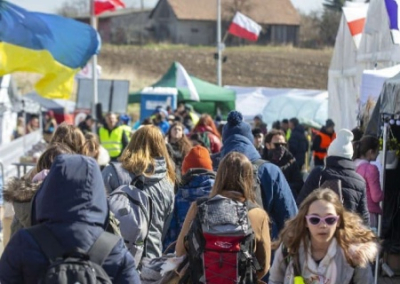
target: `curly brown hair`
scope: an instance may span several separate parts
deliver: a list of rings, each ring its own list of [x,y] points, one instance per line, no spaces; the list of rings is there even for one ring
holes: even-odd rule
[[[80,129],[76,126],[68,124],[64,122],[58,126],[51,139],[49,144],[52,145],[56,143],[65,144],[73,151],[77,154],[82,154],[83,146],[85,142],[85,138],[84,135]]]

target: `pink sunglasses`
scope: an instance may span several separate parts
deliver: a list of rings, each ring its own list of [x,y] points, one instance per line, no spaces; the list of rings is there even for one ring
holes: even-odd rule
[[[340,216],[331,216],[321,217],[314,215],[307,215],[305,216],[309,224],[313,225],[315,226],[320,224],[322,220],[326,225],[331,226],[333,225],[339,220]]]

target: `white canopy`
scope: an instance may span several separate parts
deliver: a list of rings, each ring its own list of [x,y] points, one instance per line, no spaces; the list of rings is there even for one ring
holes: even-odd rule
[[[351,129],[355,127],[357,123],[358,102],[357,104],[360,81],[360,75],[361,73],[357,66],[357,48],[349,29],[345,16],[342,13],[342,16],[337,35],[335,45],[328,76],[329,110],[329,117],[335,122],[337,129],[346,128]],[[347,10],[358,9],[369,4],[361,3],[352,3],[346,7]]]
[[[303,122],[313,125],[317,127],[324,124],[327,117],[327,100],[328,95],[326,91],[320,90],[291,89],[281,88],[251,87],[229,86],[224,87],[236,91],[236,110],[240,111],[243,115],[245,120],[249,121],[253,120],[254,116],[260,114],[263,116],[263,120],[271,127],[273,122],[277,120],[288,119],[293,117],[297,117]]]
[[[372,100],[376,102],[380,94],[383,86],[386,80],[395,76],[400,72],[400,65],[395,65],[395,66],[387,68],[376,70],[364,70],[362,75],[360,95],[360,100],[359,102],[361,106],[365,105],[370,98]]]

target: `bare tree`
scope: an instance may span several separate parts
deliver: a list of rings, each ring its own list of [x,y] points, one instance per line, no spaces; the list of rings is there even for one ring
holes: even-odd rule
[[[57,14],[67,17],[73,17],[85,15],[88,15],[90,11],[89,6],[89,2],[91,2],[92,1],[84,0],[77,0],[71,1],[67,0],[62,3],[61,7],[57,9]]]
[[[250,1],[251,0],[230,0],[232,1],[227,1],[222,4],[222,19],[230,22],[236,13],[236,12],[240,12],[244,14],[248,14],[249,10],[250,12],[252,7]]]

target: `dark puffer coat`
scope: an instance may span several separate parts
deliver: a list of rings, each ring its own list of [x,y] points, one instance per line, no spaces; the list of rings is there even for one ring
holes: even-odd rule
[[[344,203],[344,207],[350,211],[358,213],[363,220],[365,224],[369,226],[369,214],[367,206],[366,189],[366,185],[364,180],[355,170],[355,165],[353,161],[345,158],[334,156],[329,156],[326,160],[326,168],[318,167],[314,168],[307,179],[296,201],[299,206],[305,198],[315,189],[317,189],[325,180],[341,180]],[[320,177],[322,172],[322,178]]]
[[[56,158],[48,175],[33,200],[32,217],[32,225],[39,223],[44,224],[67,250],[78,247],[87,252],[103,231],[108,219],[108,205],[101,173],[97,163],[94,159],[77,155],[61,155]],[[0,261],[0,280],[1,284],[16,283],[37,284],[50,263],[35,240],[25,229],[21,229],[13,236],[5,249]],[[132,255],[128,252],[121,238],[104,262],[103,267],[113,283],[140,283]]]

